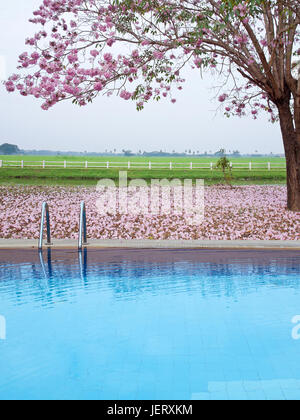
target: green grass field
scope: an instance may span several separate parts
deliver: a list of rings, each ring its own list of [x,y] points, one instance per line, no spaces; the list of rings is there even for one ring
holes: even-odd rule
[[[200,178],[205,179],[207,184],[216,184],[224,181],[222,171],[215,169],[211,170],[209,166],[210,162],[216,164],[217,158],[205,158],[184,157],[180,158],[158,157],[148,158],[142,157],[119,157],[74,157],[59,155],[61,156],[0,156],[0,160],[4,161],[4,167],[0,168],[0,184],[45,185],[95,185],[97,181],[103,178],[118,180],[120,170],[128,170],[128,179],[142,178],[148,182],[152,179],[195,179]],[[278,167],[285,165],[285,159],[281,158],[234,158],[233,163],[233,184],[281,184],[286,182],[286,170]],[[105,164],[108,160],[111,164],[110,167],[84,169],[84,165],[87,160],[92,167],[94,162],[101,162]],[[152,164],[152,170],[131,168],[129,171],[127,165],[129,161],[134,165],[139,163]],[[40,166],[42,161],[58,162],[44,169]],[[19,167],[7,166],[7,161],[18,161]],[[201,163],[207,168],[189,168],[191,161],[195,167]],[[173,169],[160,167],[164,163],[169,164],[172,161]],[[69,168],[64,169],[63,162],[68,161]],[[24,160],[24,168],[20,167],[20,160]],[[247,166],[252,160],[252,172]],[[122,163],[123,168],[117,168],[118,163]],[[268,162],[270,162],[272,170],[268,170]],[[71,168],[80,164],[81,168]],[[243,163],[245,168],[239,168]],[[186,165],[186,169],[181,168]]]

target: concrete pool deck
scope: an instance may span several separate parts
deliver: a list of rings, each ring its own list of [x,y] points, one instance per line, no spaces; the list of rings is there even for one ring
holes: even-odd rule
[[[184,241],[176,240],[89,240],[85,248],[92,249],[255,249],[300,250],[300,241],[256,240],[238,240],[234,241],[218,240],[214,241],[210,240],[188,240]],[[38,240],[20,240],[0,239],[0,250],[9,249],[38,249]],[[53,240],[51,247],[53,249],[78,249],[78,241],[74,240]],[[44,249],[49,248],[45,244]]]

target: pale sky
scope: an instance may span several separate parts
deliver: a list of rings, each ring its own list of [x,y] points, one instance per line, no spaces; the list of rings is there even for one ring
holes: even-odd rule
[[[98,152],[115,149],[119,151],[123,149],[140,150],[161,150],[182,152],[187,149],[195,151],[215,151],[221,148],[228,150],[239,150],[243,153],[252,153],[257,150],[261,153],[283,153],[283,149],[279,126],[269,123],[266,115],[255,121],[250,118],[225,118],[220,111],[216,116],[217,103],[212,89],[218,82],[208,73],[203,81],[195,70],[187,69],[184,90],[176,94],[177,101],[175,105],[167,101],[148,104],[143,112],[137,113],[134,102],[127,102],[117,97],[100,97],[88,107],[80,108],[66,102],[57,105],[49,111],[40,110],[41,103],[38,99],[20,97],[17,93],[8,94],[2,85],[0,88],[0,144],[7,142],[16,144],[23,149],[43,149],[67,151],[81,151]],[[18,55],[27,49],[24,44],[25,38],[35,32],[38,27],[27,22],[32,12],[41,4],[42,0],[13,0],[0,3],[0,78],[4,73],[8,74],[15,73]]]

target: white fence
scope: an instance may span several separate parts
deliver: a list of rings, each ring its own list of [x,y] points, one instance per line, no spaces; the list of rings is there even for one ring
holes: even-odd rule
[[[152,162],[138,162],[132,161],[124,162],[90,162],[86,161],[82,162],[78,161],[29,161],[25,160],[17,161],[0,160],[0,168],[18,168],[22,169],[26,168],[47,169],[108,169],[139,170],[203,170],[209,170],[213,171],[216,167],[216,163],[210,162],[160,162],[156,161]],[[254,162],[232,162],[230,163],[232,170],[247,170],[251,171],[258,170],[286,170],[286,162],[279,163],[275,162]]]

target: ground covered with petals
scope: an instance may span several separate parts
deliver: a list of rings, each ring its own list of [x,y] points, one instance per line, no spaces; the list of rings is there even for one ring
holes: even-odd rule
[[[186,240],[190,239],[249,240],[300,240],[300,213],[292,213],[286,209],[286,188],[282,186],[237,186],[232,188],[220,186],[205,187],[205,219],[199,226],[189,225],[183,215],[170,214],[166,215],[100,214],[96,205],[99,195],[95,188],[71,187],[64,187],[0,186],[0,239],[38,239],[41,208],[42,202],[47,201],[50,208],[52,236],[58,239],[74,239],[78,237],[79,213],[80,202],[85,200],[87,209],[88,237],[92,239],[177,239]]]

